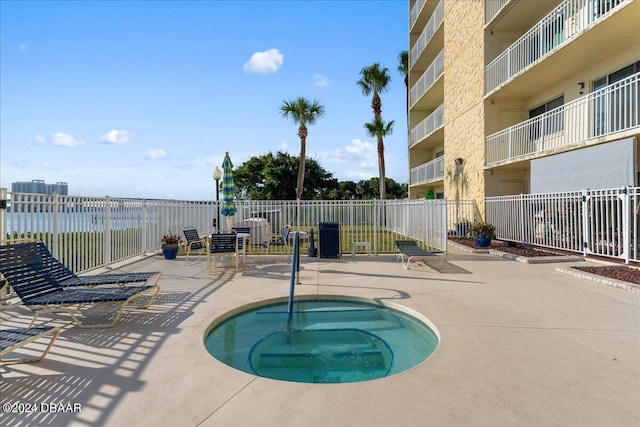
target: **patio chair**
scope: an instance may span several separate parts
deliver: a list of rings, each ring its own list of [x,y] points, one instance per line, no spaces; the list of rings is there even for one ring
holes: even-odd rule
[[[237,236],[243,236],[242,238],[238,238],[238,248],[239,252],[243,254],[243,261],[246,254],[248,243],[249,245],[251,234],[251,228],[243,226],[233,226],[231,230],[239,235]]]
[[[286,226],[281,229],[280,235],[274,235],[270,240],[266,246],[267,253],[271,246],[283,246],[286,252],[289,253],[289,241],[290,227]]]
[[[212,234],[207,255],[207,266],[208,274],[210,274],[214,267],[213,256],[231,255],[235,256],[235,269],[238,270],[239,260],[238,238],[237,233],[233,232],[231,233],[222,233]]]
[[[88,288],[78,287],[64,287],[50,272],[43,268],[41,258],[36,246],[28,243],[0,245],[1,260],[0,265],[0,271],[21,300],[24,306],[34,311],[34,316],[29,326],[33,325],[41,313],[62,313],[69,314],[78,326],[84,328],[108,328],[116,324],[125,308],[147,308],[157,297],[159,290],[157,282],[153,285],[117,286],[104,286]],[[81,322],[76,316],[76,312],[87,305],[93,306],[111,304],[116,305],[118,309],[112,322],[108,324],[100,324],[88,325]],[[149,300],[139,305],[132,304],[142,297]]]
[[[434,257],[436,254],[428,250],[419,247],[415,241],[411,240],[395,240],[396,247],[395,250],[397,260],[401,260],[404,268],[409,270],[409,264],[413,258],[421,258]],[[437,268],[432,267],[438,271],[440,270],[444,257],[440,256],[440,262]],[[405,255],[407,259],[405,264]]]
[[[0,363],[4,364],[25,363],[37,362],[43,359],[48,353],[61,331],[59,327],[48,326],[44,327],[21,328],[0,330]],[[47,346],[40,356],[31,358],[22,358],[2,359],[1,357],[11,353],[33,342],[51,335],[51,337]]]
[[[161,272],[139,272],[115,273],[88,275],[78,276],[52,255],[44,243],[40,241],[32,241],[28,242],[0,246],[0,264],[10,262],[10,258],[17,255],[20,252],[28,251],[38,255],[38,257],[30,256],[30,263],[32,267],[43,271],[49,275],[60,285],[64,287],[85,286],[89,287],[100,285],[120,285],[136,283],[145,283],[155,276],[157,277],[153,285],[157,284],[162,274]]]
[[[203,249],[206,250],[208,246],[207,237],[200,237],[195,227],[190,226],[183,229],[183,232],[185,236],[187,248],[187,252],[185,260],[185,265],[188,265],[188,259],[192,250],[196,251],[200,251],[199,255]]]

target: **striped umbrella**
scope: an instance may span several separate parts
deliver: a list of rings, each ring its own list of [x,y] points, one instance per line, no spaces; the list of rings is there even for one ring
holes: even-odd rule
[[[231,217],[237,212],[234,199],[235,188],[233,176],[233,165],[227,151],[222,164],[223,174],[223,181],[222,185],[223,201],[221,212],[223,216]],[[231,223],[231,218],[227,218],[227,222]]]

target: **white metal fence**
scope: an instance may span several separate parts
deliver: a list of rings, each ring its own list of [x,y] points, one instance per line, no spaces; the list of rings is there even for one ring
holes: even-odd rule
[[[632,0],[566,0],[555,8],[507,49],[486,66],[486,73],[485,93],[488,94],[515,76],[521,73],[530,65],[557,47],[573,38],[602,17],[610,10],[632,2]]]
[[[184,226],[195,226],[201,234],[212,231],[212,220],[218,216],[216,202],[83,197],[9,192],[0,188],[0,231],[0,244],[27,237],[43,240],[54,255],[74,271],[81,272],[105,266],[133,257],[153,253],[159,249],[161,236],[170,232],[181,236]],[[395,239],[403,237],[414,238],[438,250],[446,250],[446,236],[461,219],[472,221],[474,213],[473,202],[390,200],[351,200],[342,201],[236,201],[237,213],[228,219],[220,215],[222,228],[252,218],[263,218],[268,224],[270,234],[279,234],[282,227],[288,225],[297,230],[309,232],[314,229],[317,240],[317,223],[322,222],[336,222],[341,224],[341,252],[350,252],[353,242],[368,241],[375,253],[392,252]]]
[[[640,247],[638,239],[638,229],[640,214],[640,186],[615,189],[587,190],[571,192],[536,194],[527,194],[486,198],[486,220],[496,226],[496,237],[500,239],[521,242],[585,254],[616,258],[636,262],[640,261]]]
[[[561,147],[594,139],[640,126],[640,72],[599,90],[595,91],[550,111],[488,136],[486,140],[486,149],[487,165],[508,161],[535,154],[541,154]]]

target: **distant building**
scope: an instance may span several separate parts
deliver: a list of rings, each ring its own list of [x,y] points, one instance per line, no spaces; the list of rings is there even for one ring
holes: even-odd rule
[[[65,182],[57,182],[54,184],[47,184],[42,180],[33,180],[30,182],[18,182],[12,183],[12,192],[17,193],[51,194],[68,195],[68,184]]]

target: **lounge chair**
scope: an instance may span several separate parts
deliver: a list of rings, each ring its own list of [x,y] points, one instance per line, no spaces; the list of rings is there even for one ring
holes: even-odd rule
[[[238,270],[239,258],[238,240],[237,233],[233,232],[231,233],[215,233],[211,235],[207,257],[207,266],[208,272],[210,275],[214,265],[213,258],[215,256],[230,255],[235,255],[235,269]]]
[[[199,251],[206,250],[208,246],[207,237],[200,237],[195,227],[185,227],[183,230],[186,240],[187,250],[187,254],[185,260],[185,265],[188,265],[188,259],[192,250]]]
[[[30,252],[29,261],[32,266],[37,269],[42,270],[52,277],[58,284],[64,287],[83,286],[112,285],[119,285],[135,283],[144,283],[156,275],[155,286],[161,277],[161,272],[142,272],[116,273],[89,275],[78,276],[69,269],[52,255],[44,243],[40,241],[34,241],[0,246],[0,264],[10,263],[12,257],[20,256],[20,253]]]
[[[157,282],[153,285],[117,286],[108,287],[102,286],[89,288],[79,287],[63,287],[50,272],[43,268],[39,254],[34,245],[27,243],[0,246],[0,251],[3,255],[0,265],[0,271],[21,300],[24,306],[34,311],[34,316],[29,326],[33,325],[41,313],[65,313],[70,315],[78,326],[84,328],[105,328],[112,327],[119,319],[122,312],[125,308],[147,308],[157,297],[159,290]],[[103,304],[113,304],[119,307],[111,324],[104,324],[86,325],[77,318],[76,313],[79,309],[87,305],[100,305]],[[131,304],[140,298],[148,298],[147,302],[140,305]]]
[[[45,327],[21,328],[0,330],[0,363],[4,364],[23,363],[28,363],[40,361],[47,355],[50,349],[60,333],[60,327]],[[23,358],[1,359],[1,357],[11,353],[32,342],[48,336],[51,335],[48,345],[40,356],[31,358]]]
[[[395,240],[396,248],[395,250],[396,254],[396,258],[402,260],[403,267],[406,269],[409,269],[409,264],[413,258],[423,258],[436,256],[436,254],[432,252],[425,249],[419,247],[415,241],[411,240]],[[439,271],[442,265],[443,258],[444,257],[440,256],[440,262],[437,268],[433,267],[435,269]],[[405,255],[407,259],[405,264]]]

